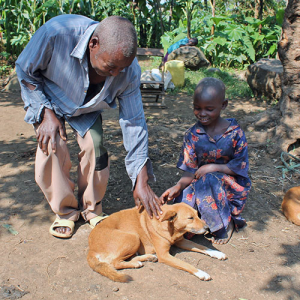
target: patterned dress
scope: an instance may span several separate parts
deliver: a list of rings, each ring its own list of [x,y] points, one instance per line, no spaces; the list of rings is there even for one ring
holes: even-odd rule
[[[235,119],[226,119],[231,123],[224,134],[211,138],[205,131],[200,122],[198,122],[185,133],[183,146],[177,166],[181,170],[193,173],[201,166],[212,163],[217,164],[226,164],[228,168],[238,175],[233,176],[218,172],[208,173],[198,179],[194,179],[190,185],[182,191],[181,195],[176,198],[173,202],[184,202],[197,209],[202,218],[209,226],[211,233],[223,228],[226,229],[231,219],[234,221],[236,228],[243,227],[246,222],[239,216],[244,207],[251,186],[251,182],[248,176],[248,170],[249,166],[247,141],[244,133],[237,123]]]

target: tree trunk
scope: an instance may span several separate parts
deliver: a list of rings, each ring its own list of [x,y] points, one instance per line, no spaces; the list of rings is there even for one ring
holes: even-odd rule
[[[261,0],[259,2],[259,16],[258,16],[261,21],[263,18],[263,12],[264,2],[265,1]]]
[[[173,16],[173,10],[174,4],[174,0],[171,0],[170,6],[170,10],[169,23],[169,31],[171,31],[171,24]]]
[[[212,12],[212,17],[215,17],[215,11],[216,1],[214,0],[210,0]],[[215,29],[214,24],[211,29],[211,35],[215,35],[214,34]]]
[[[300,66],[300,0],[289,0],[285,13],[284,20],[282,28],[283,32],[281,41],[279,42],[278,49],[279,57],[282,63],[283,67],[282,94],[280,101],[280,110],[282,116],[276,129],[275,138],[278,146],[273,148],[273,153],[280,151],[290,151],[299,146],[300,138],[300,78],[299,74]]]
[[[254,14],[254,18],[257,19],[259,18],[259,12],[260,0],[255,0],[255,5]]]
[[[156,3],[156,9],[158,13],[159,17],[160,25],[161,37],[164,33],[164,26],[162,16],[160,2],[160,0],[157,0]],[[160,40],[158,40],[158,45],[160,42]]]
[[[191,14],[189,2],[187,1],[186,7],[187,23],[187,36],[189,40],[191,37],[190,33],[191,31]]]

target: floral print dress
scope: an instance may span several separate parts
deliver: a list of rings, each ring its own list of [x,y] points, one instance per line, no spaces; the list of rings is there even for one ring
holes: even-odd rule
[[[200,122],[198,122],[185,133],[182,149],[177,167],[184,171],[195,173],[197,169],[203,165],[212,163],[217,164],[224,164],[237,175],[233,176],[218,172],[208,173],[198,179],[194,179],[190,185],[182,191],[181,195],[175,198],[174,202],[184,202],[197,209],[202,219],[206,222],[209,227],[211,232],[224,228],[226,229],[231,219],[234,221],[236,228],[243,227],[246,222],[239,216],[244,207],[251,186],[251,182],[248,176],[248,170],[249,166],[247,141],[244,133],[237,123],[235,119],[227,119],[230,123],[225,133],[213,138],[206,133]]]

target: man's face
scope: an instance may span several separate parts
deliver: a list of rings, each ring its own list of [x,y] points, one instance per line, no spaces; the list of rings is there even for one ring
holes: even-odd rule
[[[130,65],[134,59],[134,55],[128,58],[123,56],[121,49],[120,49],[113,53],[104,52],[99,54],[99,50],[100,48],[99,44],[92,44],[92,46],[90,41],[90,48],[89,46],[90,54],[90,62],[92,67],[98,75],[106,77],[109,76],[117,76],[122,70]]]

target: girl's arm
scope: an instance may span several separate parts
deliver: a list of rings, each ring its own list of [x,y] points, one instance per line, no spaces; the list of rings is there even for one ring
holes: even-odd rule
[[[190,185],[194,178],[194,174],[189,172],[184,172],[183,176],[181,178],[176,185],[168,189],[162,194],[160,198],[162,202],[165,202],[170,201],[179,196],[182,190],[183,190],[189,185]]]
[[[195,173],[195,178],[198,179],[208,173],[216,172],[220,172],[229,175],[234,175],[232,176],[238,175],[230,169],[228,168],[226,164],[208,164],[200,167]]]

